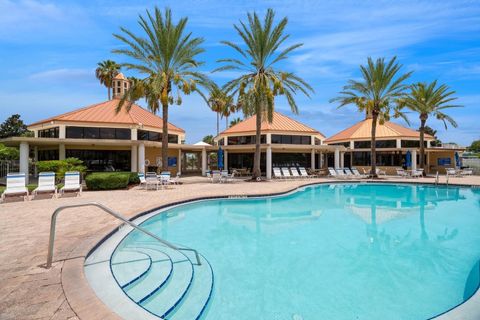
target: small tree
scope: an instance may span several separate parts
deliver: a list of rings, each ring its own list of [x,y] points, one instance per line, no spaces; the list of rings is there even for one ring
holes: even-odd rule
[[[480,140],[476,140],[474,141],[473,141],[468,149],[469,151],[477,153],[480,152]]]
[[[214,143],[214,139],[213,135],[209,135],[205,136],[202,140],[202,141],[211,145],[215,144]]]
[[[16,136],[22,136],[26,135],[29,131],[28,132],[27,127],[21,119],[19,114],[13,114],[13,115],[6,119],[0,126],[0,138],[4,138]]]
[[[438,139],[437,134],[437,130],[434,129],[427,125],[426,125],[424,129],[424,132],[429,135],[433,136],[435,139],[435,140],[431,142],[431,146],[441,146],[442,143],[440,139]]]
[[[237,117],[230,121],[229,127],[231,127],[241,122],[243,120],[239,117]]]
[[[19,158],[19,151],[17,148],[9,147],[4,146],[6,145],[0,144],[0,145],[0,160],[18,160]]]

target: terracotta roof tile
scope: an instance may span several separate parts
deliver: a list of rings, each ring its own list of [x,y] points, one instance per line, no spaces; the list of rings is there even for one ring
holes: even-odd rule
[[[371,139],[371,131],[372,119],[370,118],[357,123],[354,125],[330,137],[325,140],[326,143],[354,140],[367,139]],[[378,124],[376,130],[376,138],[399,138],[403,137],[410,138],[419,138],[419,132],[409,128],[404,127],[395,123],[387,121],[383,124]],[[430,139],[434,139],[431,135],[426,134],[424,138]]]
[[[128,113],[124,107],[118,114],[115,110],[120,100],[118,99],[113,99],[108,101],[107,101],[82,108],[30,124],[30,126],[36,125],[52,121],[81,122],[85,122],[109,124],[130,124],[135,125],[142,124],[146,126],[162,129],[163,127],[161,118],[133,103],[129,112]],[[168,126],[170,131],[185,132],[184,130],[169,123]]]
[[[278,112],[274,112],[272,124],[267,122],[269,121],[263,120],[261,127],[262,132],[273,131],[284,131],[291,132],[308,133],[319,134],[323,136],[320,132],[301,123],[293,119]],[[256,131],[256,116],[254,115],[220,133],[224,135],[239,133],[248,133]]]

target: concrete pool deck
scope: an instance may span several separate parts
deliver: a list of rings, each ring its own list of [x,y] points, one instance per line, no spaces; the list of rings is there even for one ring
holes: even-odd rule
[[[84,192],[82,196],[76,198],[66,197],[55,200],[47,199],[24,202],[10,202],[0,205],[0,319],[118,319],[118,317],[99,300],[88,284],[83,273],[83,264],[86,255],[95,244],[121,223],[117,220],[95,208],[75,208],[62,213],[58,218],[54,256],[54,263],[51,269],[42,268],[46,261],[50,216],[57,207],[63,205],[97,201],[119,212],[128,217],[132,217],[141,212],[172,203],[204,197],[258,195],[285,192],[306,184],[334,181],[339,179],[310,179],[291,181],[276,181],[256,183],[239,181],[228,184],[210,184],[206,178],[193,177],[182,179],[186,184],[171,187],[167,190],[147,191],[136,188],[128,190]],[[450,184],[473,185],[480,186],[480,176],[450,178]],[[390,177],[382,178],[378,181],[420,183],[434,183],[434,178],[404,179]],[[445,177],[441,177],[440,182],[445,182]]]

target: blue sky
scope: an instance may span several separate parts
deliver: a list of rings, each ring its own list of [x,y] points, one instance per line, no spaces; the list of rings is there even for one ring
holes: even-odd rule
[[[427,124],[438,130],[439,138],[445,142],[453,141],[466,145],[480,136],[480,1],[346,1],[182,1],[126,1],[122,0],[80,1],[0,0],[0,121],[14,113],[20,113],[27,123],[105,100],[107,91],[95,80],[94,71],[97,62],[108,59],[124,62],[124,57],[112,54],[111,50],[122,45],[111,35],[123,26],[138,33],[137,16],[156,6],[170,6],[175,17],[189,16],[188,30],[204,38],[206,52],[201,59],[207,63],[201,69],[208,73],[215,68],[217,59],[234,56],[233,52],[220,44],[221,39],[239,41],[232,25],[245,18],[247,12],[255,10],[262,14],[270,7],[275,9],[278,17],[288,16],[287,32],[291,34],[289,43],[305,43],[281,67],[286,70],[295,72],[306,79],[316,90],[311,99],[297,96],[300,114],[294,117],[329,136],[361,120],[363,116],[350,107],[338,110],[335,105],[328,103],[348,80],[359,76],[358,66],[366,61],[367,57],[391,57],[396,55],[406,71],[415,70],[411,81],[430,81],[437,79],[457,91],[458,102],[466,107],[448,111],[459,122],[459,128],[444,129],[442,123],[431,118]],[[169,121],[187,130],[187,142],[193,143],[215,131],[215,116],[198,96],[184,97],[182,106],[171,106]],[[214,80],[223,83],[237,74],[225,72],[211,75]],[[276,103],[277,110],[290,115],[289,106],[280,97]],[[417,115],[409,114],[412,129],[418,127]]]

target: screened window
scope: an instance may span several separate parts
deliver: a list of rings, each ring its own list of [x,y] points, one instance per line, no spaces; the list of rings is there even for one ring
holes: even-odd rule
[[[39,130],[38,132],[38,137],[43,138],[59,138],[59,127],[56,127],[47,129]]]
[[[350,146],[350,142],[343,142],[341,143],[334,143],[329,145],[332,145],[343,146],[347,148],[351,147]]]
[[[162,133],[158,132],[143,130],[138,130],[137,133],[137,139],[140,140],[154,141],[161,142],[162,140]],[[168,136],[168,142],[171,143],[178,143],[178,135],[170,134]]]
[[[402,140],[401,143],[401,147],[404,148],[419,148],[420,146],[420,141],[418,140]],[[427,141],[424,141],[424,145],[426,148],[427,144]]]
[[[66,138],[83,138],[84,136],[84,132],[83,127],[66,127]]]
[[[244,145],[255,144],[256,142],[256,137],[255,135],[252,135],[248,136],[242,136],[232,137],[228,137],[228,145]],[[260,143],[263,144],[267,143],[266,142],[266,137],[265,135],[261,135],[261,139]]]
[[[309,136],[288,135],[287,135],[272,135],[271,140],[273,145],[274,144],[291,144],[306,145],[310,145],[311,143],[311,137]]]
[[[55,150],[38,150],[38,161],[59,160],[59,150],[57,149],[53,149]]]
[[[395,148],[396,146],[396,140],[379,140],[377,141],[376,142],[376,147],[379,148]]]
[[[355,141],[354,144],[354,148],[356,149],[367,148],[371,148],[371,141]]]
[[[66,137],[76,139],[108,139],[131,140],[131,133],[130,129],[114,128],[109,128],[87,127],[72,127],[70,126],[66,128]]]
[[[82,160],[84,164],[89,171],[130,171],[131,152],[126,150],[125,151],[121,150],[109,151],[111,150],[84,150],[66,149],[66,157],[74,157]]]
[[[87,139],[99,139],[100,137],[99,131],[100,132],[99,128],[91,127],[85,127],[84,130],[84,138]]]
[[[99,132],[101,140],[102,139],[115,139],[115,129],[113,128],[100,128]]]

